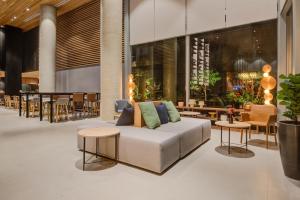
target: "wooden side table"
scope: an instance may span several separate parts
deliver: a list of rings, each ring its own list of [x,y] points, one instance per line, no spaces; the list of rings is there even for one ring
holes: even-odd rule
[[[202,113],[198,112],[188,111],[183,111],[178,113],[182,116],[191,117],[196,117]]]
[[[246,132],[246,151],[249,149],[247,148],[248,142],[248,130],[251,126],[250,124],[245,122],[241,122],[235,121],[231,124],[227,121],[218,121],[214,123],[221,128],[221,147],[223,144],[223,127],[228,128],[228,154],[230,154],[230,146],[231,132],[230,134],[231,128],[244,130],[245,128]]]
[[[79,136],[83,137],[83,171],[85,170],[85,166],[86,162],[85,163],[86,144],[86,138],[96,138],[96,157],[100,156],[102,156],[98,154],[99,140],[100,138],[104,138],[115,137],[115,161],[118,161],[119,141],[120,130],[118,128],[106,127],[101,127],[97,128],[89,128],[80,130],[78,133]]]

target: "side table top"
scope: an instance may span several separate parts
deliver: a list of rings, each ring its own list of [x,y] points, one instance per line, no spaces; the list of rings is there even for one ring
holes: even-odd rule
[[[96,128],[89,128],[83,129],[78,132],[78,136],[79,135],[83,137],[91,137],[102,138],[109,137],[113,136],[118,135],[120,134],[120,130],[118,128],[108,127],[100,127]]]
[[[249,128],[251,125],[249,123],[243,122],[234,121],[233,124],[231,124],[227,121],[219,121],[215,122],[215,125],[229,128]]]
[[[202,114],[199,112],[187,111],[183,111],[178,113],[181,115],[185,115],[188,116],[190,115],[193,116]]]

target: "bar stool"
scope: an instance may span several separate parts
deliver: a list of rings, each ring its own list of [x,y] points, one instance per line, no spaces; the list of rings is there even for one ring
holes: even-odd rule
[[[87,97],[86,99],[85,106],[85,110],[90,116],[99,115],[100,106],[100,102],[97,99],[97,94],[95,93],[89,93],[85,96]]]
[[[69,121],[69,98],[58,98],[54,104],[55,110],[55,118],[57,123],[61,118],[62,120],[62,117],[67,118]]]

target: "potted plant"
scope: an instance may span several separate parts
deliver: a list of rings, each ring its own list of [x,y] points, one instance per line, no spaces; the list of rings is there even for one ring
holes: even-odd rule
[[[280,154],[284,172],[287,177],[295,179],[300,181],[300,123],[299,119],[300,113],[300,74],[299,74],[285,76],[281,74],[280,78],[283,81],[280,84],[281,89],[278,93],[278,99],[280,104],[285,106],[286,110],[283,115],[291,120],[279,121],[278,124],[279,142]]]

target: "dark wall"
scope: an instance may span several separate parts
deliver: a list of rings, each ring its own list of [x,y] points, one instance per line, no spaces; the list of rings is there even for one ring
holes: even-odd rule
[[[5,70],[5,52],[4,54],[5,50],[5,33],[4,28],[0,28],[0,70]]]
[[[39,51],[38,52],[39,42],[39,28],[37,27],[35,28],[23,33],[23,58],[22,71],[25,72],[36,71],[38,70],[39,60],[39,55],[38,57]]]
[[[9,95],[16,95],[18,94],[21,87],[22,62],[22,30],[14,27],[6,26],[5,27],[5,69],[6,73],[5,82],[5,93]]]

